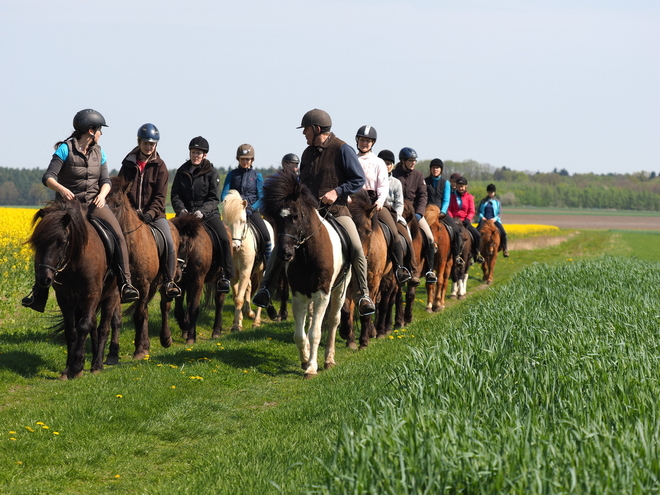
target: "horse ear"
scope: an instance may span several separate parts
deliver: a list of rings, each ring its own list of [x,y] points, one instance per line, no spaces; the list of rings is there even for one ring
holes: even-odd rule
[[[370,210],[369,215],[368,213],[368,218],[371,219],[377,211],[377,207],[375,204]]]
[[[242,202],[243,208],[246,208],[248,204],[247,201],[248,200],[243,200]]]
[[[69,212],[65,213],[61,220],[64,228],[67,228],[71,222],[72,218]]]

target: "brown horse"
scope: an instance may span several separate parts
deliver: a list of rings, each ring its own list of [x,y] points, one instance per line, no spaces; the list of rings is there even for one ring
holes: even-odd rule
[[[117,177],[112,177],[112,190],[105,199],[115,214],[125,236],[128,250],[132,282],[140,294],[140,298],[131,307],[135,329],[135,344],[134,359],[142,359],[149,354],[150,346],[148,322],[148,304],[161,287],[161,296],[160,307],[162,319],[160,334],[160,341],[162,346],[168,348],[172,343],[169,322],[169,311],[171,303],[165,296],[165,291],[161,284],[165,281],[161,270],[158,246],[150,227],[141,220],[131,205],[127,194],[127,190],[130,184]],[[119,336],[113,332],[109,355],[107,361],[110,365],[118,361]],[[173,240],[178,249],[179,237],[177,229],[169,222]]]
[[[438,283],[427,285],[427,301],[426,312],[437,312],[445,309],[445,299],[447,287],[453,265],[453,259],[451,251],[451,239],[447,228],[440,218],[440,209],[435,205],[428,205],[425,213],[425,217],[433,234],[437,249],[434,259],[434,268],[438,277]]]
[[[335,366],[335,337],[342,307],[350,278],[350,266],[344,257],[339,235],[317,212],[318,201],[306,186],[299,183],[296,175],[285,170],[268,179],[264,185],[262,211],[275,221],[278,238],[275,255],[282,261],[287,262],[286,270],[293,297],[292,306],[295,323],[294,340],[298,348],[301,363],[306,379],[317,374],[318,366],[317,359],[322,330],[327,336],[325,352],[325,369]]]
[[[34,230],[28,242],[35,251],[35,281],[42,287],[54,286],[57,301],[62,313],[62,322],[58,327],[63,327],[67,346],[67,365],[60,378],[64,380],[81,376],[83,372],[86,336],[91,335],[92,345],[92,355],[91,372],[100,372],[103,368],[103,354],[110,327],[118,332],[121,325],[120,300],[115,278],[110,274],[105,248],[98,234],[86,219],[87,208],[76,201],[55,200],[36,213],[33,220]],[[97,328],[97,309],[101,309],[101,322]]]
[[[213,242],[203,220],[191,214],[184,214],[173,219],[172,224],[178,229],[180,240],[178,251],[178,258],[183,262],[181,279],[179,285],[183,294],[175,300],[175,308],[174,313],[187,345],[193,345],[196,341],[196,325],[200,310],[200,303],[205,286],[207,298],[214,297],[215,307],[215,315],[212,338],[218,338],[222,332],[222,313],[226,294],[215,291],[217,277],[221,275],[220,264],[213,259]]]
[[[407,222],[408,227],[413,245],[412,248],[413,252],[411,256],[415,256],[417,260],[417,275],[418,277],[427,271],[426,260],[422,260],[422,255],[424,247],[424,234],[421,230],[414,214],[414,209],[410,201],[404,199],[404,207],[403,216]],[[395,328],[401,328],[413,321],[413,309],[416,293],[416,286],[408,283],[406,288],[405,297],[405,307],[404,304],[403,290],[399,288],[396,293],[395,300]],[[427,292],[429,287],[427,283]]]
[[[367,283],[371,299],[378,302],[382,277],[392,270],[392,263],[389,258],[387,242],[379,220],[375,203],[366,190],[362,190],[351,197],[351,201],[348,206],[359,235],[367,262]],[[347,341],[347,346],[352,349],[356,348],[353,317],[354,313],[354,296],[357,289],[355,279],[350,286],[342,310],[340,328],[340,336]],[[377,336],[373,320],[370,315],[360,317],[361,325],[360,341],[359,350],[367,347],[370,337]],[[398,236],[398,232],[393,234]]]
[[[463,249],[461,253],[461,256],[465,263],[461,266],[454,264],[451,272],[452,286],[452,291],[450,297],[455,297],[459,300],[464,299],[466,295],[468,276],[469,278],[469,269],[473,263],[472,254],[472,236],[467,228],[464,227],[460,222],[456,222],[459,230],[459,235],[462,235],[464,240]]]
[[[491,284],[493,279],[493,273],[498,254],[498,251],[502,250],[499,230],[495,224],[495,220],[491,219],[489,220],[483,220],[479,226],[481,237],[480,251],[485,261],[482,264],[483,278],[483,282],[487,284]]]

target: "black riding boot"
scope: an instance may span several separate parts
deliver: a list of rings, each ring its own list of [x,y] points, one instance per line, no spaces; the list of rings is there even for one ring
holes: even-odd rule
[[[31,293],[27,296],[23,298],[21,302],[23,306],[34,310],[42,313],[45,311],[45,307],[48,299],[49,293],[49,287],[42,287],[37,284],[35,284],[32,289]]]
[[[503,256],[505,257],[509,257],[508,248],[507,236],[508,235],[505,234],[501,235],[501,241],[503,252]]]
[[[391,251],[391,255],[396,268],[395,269],[395,276],[398,284],[401,286],[403,285],[411,279],[411,274],[409,270],[404,266],[403,259],[403,249],[401,243],[395,238],[392,242]]]
[[[139,299],[140,295],[138,290],[132,285],[129,277],[127,277],[121,266],[117,265],[116,267],[117,279],[117,283],[120,291],[120,295],[121,303],[126,303],[133,302]]]
[[[461,255],[463,250],[463,245],[464,241],[462,236],[460,232],[456,231],[453,238],[451,243],[452,245],[452,254],[454,258],[454,261],[457,266],[462,266],[465,264],[463,259]]]
[[[435,248],[433,242],[427,242],[427,249],[426,256],[429,269],[425,275],[426,281],[428,284],[432,284],[437,283],[437,277],[433,269],[433,267],[435,256]]]

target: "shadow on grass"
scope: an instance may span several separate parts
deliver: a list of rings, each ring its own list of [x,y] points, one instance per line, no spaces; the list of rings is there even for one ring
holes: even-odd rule
[[[32,378],[38,375],[40,371],[46,363],[38,354],[22,351],[10,351],[2,353],[2,359],[0,369],[9,371],[12,373],[17,374],[25,378]]]

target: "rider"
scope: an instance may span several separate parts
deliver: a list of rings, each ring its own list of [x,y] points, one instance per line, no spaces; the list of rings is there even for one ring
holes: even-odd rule
[[[388,195],[389,185],[387,168],[383,160],[374,154],[372,149],[377,139],[376,129],[368,125],[364,125],[358,129],[355,139],[358,150],[358,160],[363,170],[365,177],[365,184],[362,188],[375,192],[377,197],[375,205],[377,210],[379,219],[385,223],[394,236],[397,231],[396,225],[388,209],[383,207]],[[411,273],[403,264],[403,248],[395,237],[390,244],[391,254],[393,261],[396,266],[395,276],[398,284],[403,285],[411,279]]]
[[[243,144],[238,147],[236,158],[239,163],[237,168],[230,171],[225,178],[220,201],[224,200],[231,189],[236,190],[247,203],[246,213],[248,218],[259,231],[264,242],[263,251],[265,262],[267,263],[270,257],[272,250],[272,243],[269,232],[258,210],[263,193],[263,176],[252,167],[255,155],[253,146],[247,144]]]
[[[102,127],[108,127],[104,118],[99,112],[92,109],[85,109],[76,113],[73,120],[74,132],[66,139],[57,143],[50,163],[42,179],[44,185],[56,192],[56,199],[75,200],[88,205],[88,213],[100,219],[110,227],[118,241],[119,251],[116,268],[122,304],[139,299],[139,292],[131,284],[131,277],[128,259],[128,253],[123,232],[110,208],[105,208],[105,199],[111,188],[107,167],[106,156],[98,142],[102,134]],[[22,299],[22,305],[43,313],[48,297],[48,287],[42,287],[35,283],[31,293]]]
[[[159,131],[154,124],[146,123],[137,130],[137,146],[123,159],[118,175],[131,185],[127,194],[131,204],[143,222],[149,224],[153,223],[164,235],[166,242],[167,257],[165,291],[167,298],[172,299],[180,295],[181,291],[174,281],[176,265],[176,252],[169,224],[165,216],[167,190],[169,173],[165,163],[160,157],[156,150],[160,137]]]
[[[293,172],[297,175],[299,175],[299,167],[300,159],[296,154],[292,153],[288,153],[282,158],[281,163],[283,170],[288,170]]]
[[[409,147],[405,147],[400,150],[399,157],[399,162],[393,172],[393,176],[400,180],[403,188],[404,198],[412,202],[416,217],[422,230],[427,238],[427,247],[426,256],[429,269],[425,275],[426,281],[430,284],[437,283],[437,277],[432,268],[435,254],[434,238],[429,226],[424,217],[427,201],[427,190],[423,175],[420,171],[415,170],[418,156],[415,150]]]
[[[487,187],[487,196],[481,200],[478,209],[478,219],[479,225],[485,220],[494,219],[494,222],[500,233],[501,242],[504,257],[509,257],[507,245],[507,235],[502,224],[499,216],[501,211],[501,206],[500,202],[496,197],[496,186],[490,183]]]
[[[412,248],[412,242],[407,226],[407,222],[403,216],[404,204],[402,185],[398,179],[392,176],[392,170],[394,166],[395,158],[392,151],[385,149],[378,153],[378,157],[383,160],[387,168],[389,184],[388,193],[388,197],[385,203],[391,209],[390,212],[396,221],[397,231],[405,238],[409,248],[404,260],[411,275],[409,284],[413,286],[418,286],[420,282],[419,278],[417,274],[418,270],[417,260]]]
[[[448,226],[452,236],[452,254],[457,266],[461,266],[465,263],[461,256],[463,245],[463,240],[452,217],[447,214],[451,193],[451,186],[450,182],[442,177],[443,165],[442,159],[436,158],[430,161],[429,169],[430,173],[425,179],[428,197],[428,204],[432,204],[438,206],[441,212],[441,221]]]
[[[300,182],[308,186],[313,193],[344,228],[350,237],[351,262],[362,297],[358,300],[358,312],[363,316],[375,313],[375,304],[370,300],[367,282],[367,264],[357,230],[346,205],[348,196],[359,191],[365,183],[364,174],[354,150],[331,132],[332,120],[328,113],[318,108],[306,112],[298,128],[302,128],[308,145],[301,158],[300,171]],[[277,274],[281,268],[282,263],[277,256],[273,256],[267,268],[259,290],[253,298],[254,305],[266,307],[277,280]]]
[[[216,284],[216,291],[226,294],[230,289],[230,279],[234,277],[233,259],[229,239],[225,225],[220,218],[219,209],[219,180],[218,173],[211,162],[206,158],[209,150],[209,143],[205,138],[199,136],[192,139],[189,144],[190,159],[183,164],[177,171],[172,184],[171,195],[171,204],[177,216],[186,213],[194,214],[197,218],[203,219],[206,224],[214,233],[220,244],[220,252],[218,258],[220,266],[220,276]]]
[[[461,222],[464,227],[468,229],[471,234],[474,241],[472,244],[472,256],[476,263],[483,263],[484,260],[480,253],[480,242],[481,236],[479,231],[472,225],[471,220],[475,216],[474,198],[467,190],[467,186],[468,180],[462,176],[456,179],[456,191],[451,194],[450,202],[448,212],[456,221]]]

